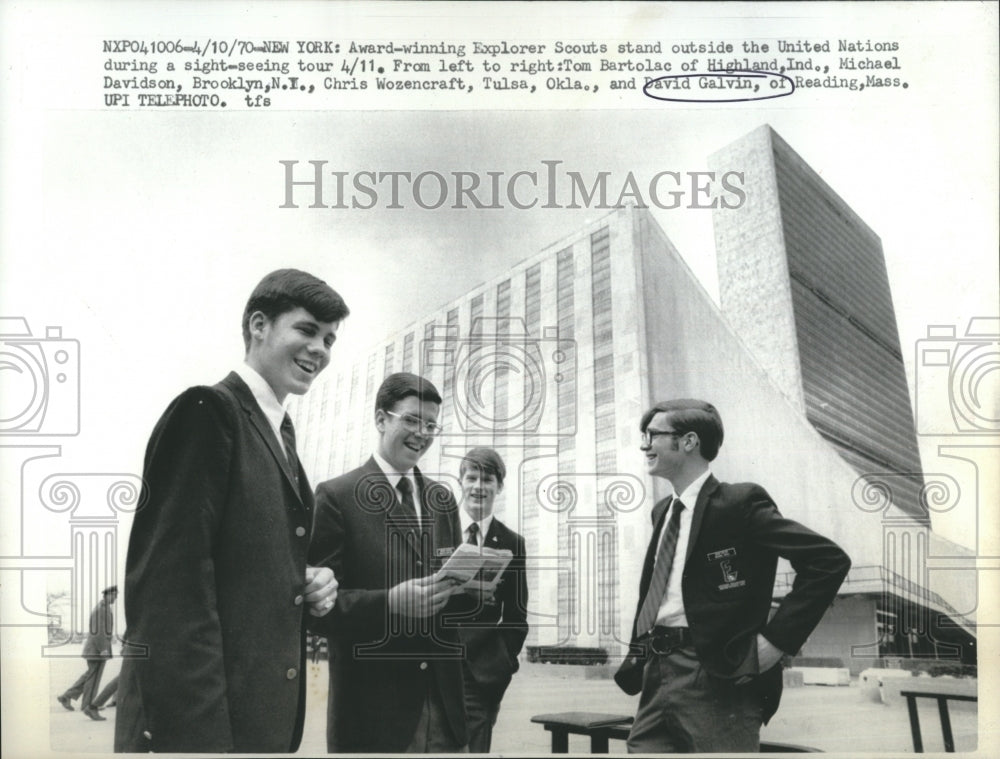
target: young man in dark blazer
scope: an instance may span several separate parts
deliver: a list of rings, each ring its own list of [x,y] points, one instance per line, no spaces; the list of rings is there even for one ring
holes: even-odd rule
[[[467,451],[460,464],[462,499],[460,514],[463,542],[481,547],[512,551],[513,557],[492,594],[473,593],[471,610],[456,618],[460,624],[459,637],[465,648],[463,668],[467,722],[469,733],[469,752],[474,753],[489,753],[491,749],[492,729],[496,722],[502,697],[519,665],[518,658],[528,631],[527,616],[528,589],[525,571],[526,550],[524,538],[493,516],[495,497],[502,491],[506,472],[505,464],[496,450],[479,447]]]
[[[87,662],[87,669],[73,685],[56,699],[66,709],[72,711],[71,701],[81,697],[81,713],[98,722],[106,719],[97,712],[102,702],[95,698],[106,663],[112,656],[113,608],[118,592],[117,586],[111,586],[102,591],[102,598],[94,608],[91,613],[82,656]]]
[[[435,574],[461,541],[456,502],[448,488],[424,476],[415,465],[441,429],[437,424],[441,398],[432,383],[408,372],[387,376],[377,393],[373,419],[379,437],[373,456],[358,469],[318,485],[310,564],[332,568],[340,584],[333,614],[312,622],[312,629],[327,636],[330,643],[330,676],[327,739],[329,752],[440,753],[463,751],[467,743],[462,685],[461,650],[455,627],[443,626],[443,611],[454,593],[455,582]]]
[[[758,752],[760,728],[776,711],[782,687],[781,655],[796,653],[832,603],[850,567],[850,559],[835,543],[781,515],[764,488],[752,483],[729,484],[716,481],[709,468],[723,440],[723,424],[715,407],[702,401],[683,399],[659,403],[644,414],[640,426],[649,473],[669,480],[675,493],[656,504],[652,513],[654,529],[640,579],[640,598],[633,628],[630,654],[615,676],[626,693],[643,693],[627,745],[630,753]],[[793,586],[769,620],[778,557],[788,558],[796,574]]]
[[[291,421],[281,406],[288,394],[303,394],[328,363],[339,324],[349,313],[343,299],[324,282],[304,272],[288,269],[266,275],[251,295],[242,318],[246,360],[217,385],[190,388],[173,401],[154,428],[145,456],[143,505],[135,513],[126,561],[125,602],[127,652],[120,677],[115,743],[117,752],[295,752],[301,738],[305,703],[305,613],[328,614],[335,598],[337,584],[330,570],[306,566],[313,502],[311,491],[296,454]]]

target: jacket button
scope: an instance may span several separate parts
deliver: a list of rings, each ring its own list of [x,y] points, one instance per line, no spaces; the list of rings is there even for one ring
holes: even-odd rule
[[[286,671],[286,679],[290,680],[294,679],[297,675],[296,669],[291,668]]]
[[[305,527],[301,526],[298,526],[295,531],[296,536],[300,537],[304,537],[306,535],[306,531]]]
[[[301,605],[303,602],[303,596],[301,595],[297,595],[294,599],[293,603],[297,606]]]
[[[148,731],[143,731],[143,737],[148,740],[152,740],[151,732],[147,730]]]
[[[428,666],[428,662],[421,662],[419,666],[420,670],[427,670]]]

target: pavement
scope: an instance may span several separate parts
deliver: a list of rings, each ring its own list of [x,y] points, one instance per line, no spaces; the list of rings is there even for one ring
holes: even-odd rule
[[[846,753],[875,752],[895,755],[914,752],[905,703],[886,705],[865,698],[855,678],[849,686],[805,686],[786,689],[778,713],[762,731],[763,739],[809,746],[828,752]],[[634,714],[638,700],[621,692],[603,670],[561,665],[525,664],[515,676],[504,700],[494,732],[493,752],[508,755],[541,755],[550,753],[550,735],[539,725],[529,722],[532,715],[565,711],[592,711],[606,713]],[[55,700],[86,668],[82,659],[70,657],[49,659],[50,725],[50,747],[52,751],[79,754],[112,752],[115,712],[113,708],[101,711],[108,720],[96,723],[80,713],[78,700],[74,712],[65,711]],[[325,731],[327,696],[327,665],[322,662],[308,665],[308,706],[303,741],[298,753],[301,757],[326,754]],[[957,752],[977,750],[977,705],[951,702],[950,711]],[[927,700],[919,707],[925,750],[932,753],[944,751],[935,703]],[[570,752],[589,753],[588,738],[570,735]],[[115,658],[106,666],[102,682],[106,683],[120,669],[120,659]],[[624,741],[611,741],[610,753],[625,753]]]

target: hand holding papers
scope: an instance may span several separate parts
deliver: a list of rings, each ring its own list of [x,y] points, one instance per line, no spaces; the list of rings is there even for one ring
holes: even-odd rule
[[[487,593],[493,593],[503,572],[513,557],[511,550],[482,548],[468,544],[460,544],[437,573],[437,577],[451,577],[459,582],[459,590],[466,592],[481,591]]]

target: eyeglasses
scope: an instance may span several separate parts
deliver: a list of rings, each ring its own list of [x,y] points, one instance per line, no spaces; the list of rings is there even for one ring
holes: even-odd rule
[[[389,415],[399,418],[402,424],[408,431],[421,434],[432,437],[436,436],[443,431],[443,427],[432,421],[426,421],[412,414],[401,414],[389,411],[385,411]]]
[[[642,433],[642,441],[644,445],[651,445],[655,437],[659,436],[668,435],[674,437],[682,437],[688,433],[668,430],[662,430],[648,429]]]

